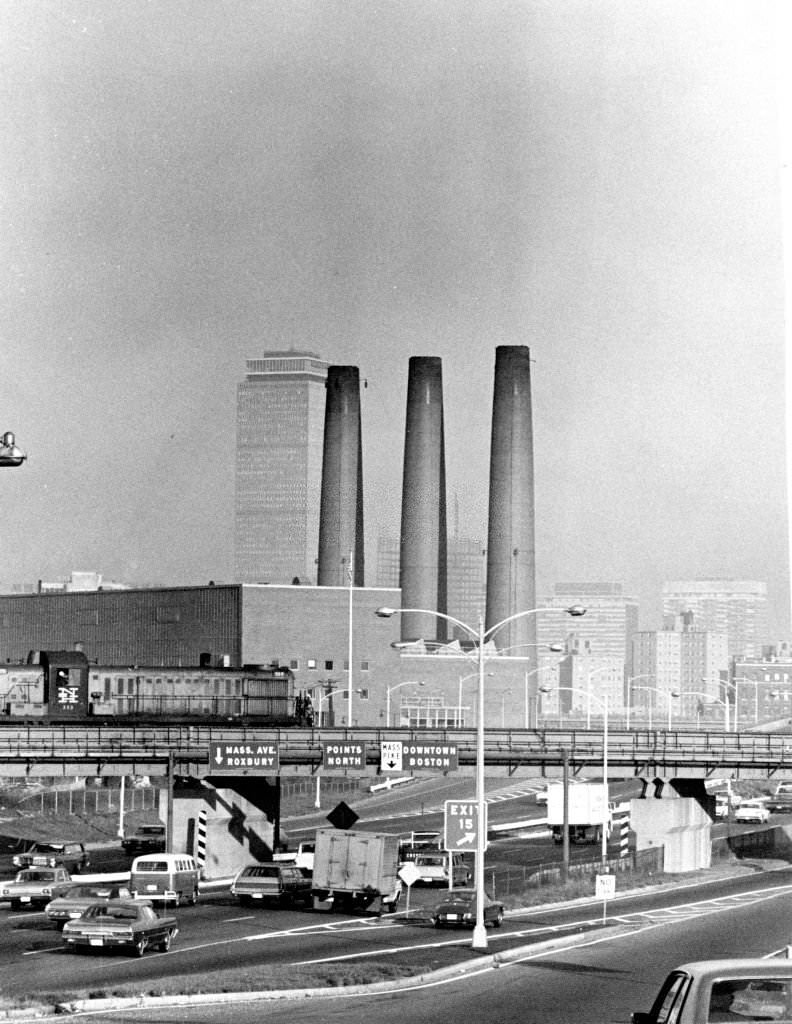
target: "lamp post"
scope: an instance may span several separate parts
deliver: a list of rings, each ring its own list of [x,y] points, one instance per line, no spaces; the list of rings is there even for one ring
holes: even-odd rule
[[[601,861],[604,867],[607,863],[607,832],[609,809],[608,776],[608,749],[609,715],[607,692],[601,697],[589,693],[588,696],[598,702],[602,708],[603,716],[603,746],[602,765],[603,785],[604,789],[603,796],[603,817],[601,839]],[[585,692],[573,687],[558,686],[557,690],[567,690],[573,692]],[[546,693],[552,692],[552,687],[540,687],[541,692]]]
[[[323,693],[320,692],[318,709],[319,727],[323,727],[324,724],[322,707],[323,703],[334,695],[346,693],[346,688],[339,688],[334,690],[330,690]]]
[[[586,689],[587,699],[587,729],[590,730],[591,726],[591,701],[592,697],[591,688],[591,681],[594,675],[606,671],[612,671],[611,666],[603,666],[594,669],[587,674],[587,685]]]
[[[739,701],[739,688],[740,684],[748,684],[755,686],[754,695],[754,725],[758,724],[759,714],[759,685],[766,684],[767,680],[758,680],[747,677],[737,677],[733,679],[735,696],[735,700],[733,722],[733,731],[738,733]]]
[[[632,689],[661,694],[665,698],[667,705],[667,729],[670,733],[672,726],[672,708],[671,697],[679,697],[679,692],[674,690],[670,691],[664,690],[656,687],[642,686],[637,686]],[[650,702],[649,709],[649,728],[651,731],[652,725],[652,706]]]
[[[426,683],[423,681],[404,681],[386,689],[386,726],[390,727],[390,721],[391,703],[390,696],[391,692],[396,690],[404,686],[414,686],[423,687]]]
[[[644,679],[654,679],[656,674],[654,673],[643,673],[628,678],[627,683],[626,725],[626,729],[630,730],[630,725],[632,701],[632,685],[635,680]]]
[[[16,446],[14,433],[10,431],[6,431],[0,439],[0,468],[20,467],[25,460],[27,456]]]
[[[724,709],[724,732],[730,732],[730,724],[729,705],[728,700],[723,700],[703,691],[689,691],[679,691],[678,695],[681,697],[694,696],[702,697],[711,702],[723,705]]]
[[[476,843],[475,897],[476,907],[476,920],[473,932],[472,949],[487,950],[486,928],[484,920],[484,858],[486,846],[486,834],[485,817],[486,813],[484,764],[485,744],[484,715],[485,707],[484,696],[485,658],[484,645],[503,626],[523,617],[541,612],[545,608],[536,608],[518,612],[485,629],[483,616],[479,615],[477,629],[452,616],[433,610],[406,608],[396,609],[381,606],[375,613],[378,617],[387,618],[408,612],[432,615],[458,626],[472,639],[477,640],[478,679],[476,765],[476,798],[478,821]],[[576,605],[565,610],[569,615],[582,616],[587,610],[582,606]]]

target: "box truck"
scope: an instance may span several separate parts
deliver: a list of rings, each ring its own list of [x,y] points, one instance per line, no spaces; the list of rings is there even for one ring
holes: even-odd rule
[[[394,911],[401,894],[401,882],[398,875],[399,861],[399,838],[396,834],[327,828],[316,831],[312,885],[313,909],[369,910],[380,913]]]
[[[570,841],[574,843],[595,843],[601,841],[603,824],[610,831],[610,812],[607,801],[607,789],[602,783],[580,783],[567,787],[568,798],[567,819]],[[564,787],[562,782],[547,785],[547,822],[551,829],[554,842],[560,844],[563,838],[564,808]]]

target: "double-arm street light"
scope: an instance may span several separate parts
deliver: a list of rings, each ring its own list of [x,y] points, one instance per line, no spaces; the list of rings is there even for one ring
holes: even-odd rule
[[[602,709],[603,717],[603,748],[602,765],[603,787],[603,818],[601,834],[601,860],[604,867],[607,863],[607,845],[609,817],[608,768],[608,748],[609,714],[607,692],[601,697],[588,693],[588,697],[598,702]],[[574,687],[558,686],[555,690],[584,693],[588,692]],[[540,692],[547,693],[554,692],[554,687],[540,687]]]
[[[396,614],[414,613],[431,615],[455,625],[464,630],[468,637],[477,642],[478,680],[476,766],[476,800],[478,817],[476,851],[475,889],[476,917],[471,948],[478,950],[487,950],[487,939],[484,918],[484,858],[486,846],[484,757],[485,753],[484,732],[484,710],[485,644],[504,626],[518,619],[544,611],[546,608],[536,608],[518,612],[485,629],[483,616],[479,616],[477,629],[452,616],[433,610],[410,608],[395,609],[381,606],[375,613],[378,617],[389,618]],[[579,604],[566,609],[567,615],[582,616],[587,610]]]

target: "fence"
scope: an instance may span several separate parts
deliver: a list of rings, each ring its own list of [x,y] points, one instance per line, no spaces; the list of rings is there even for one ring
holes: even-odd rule
[[[557,863],[552,863],[519,867],[513,866],[488,870],[485,874],[486,883],[493,896],[501,897],[520,894],[528,888],[537,888],[545,885],[562,884],[563,867]],[[614,874],[641,872],[663,872],[663,846],[633,852],[627,857],[609,857],[606,870],[599,859],[588,861],[576,861],[568,864],[568,878],[593,878],[597,874],[607,871]]]
[[[120,810],[120,787],[107,788],[103,787],[79,787],[58,789],[47,788],[35,793],[24,796],[17,804],[19,810],[29,814],[35,813],[61,815],[65,814],[92,815],[116,813]],[[150,786],[136,788],[129,786],[124,789],[124,812],[130,812],[151,810],[158,811],[160,789]]]

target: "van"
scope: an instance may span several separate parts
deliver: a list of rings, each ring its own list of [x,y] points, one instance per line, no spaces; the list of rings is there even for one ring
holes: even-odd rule
[[[181,853],[159,853],[138,856],[133,860],[130,871],[130,888],[135,898],[157,901],[174,902],[177,906],[183,903],[193,905],[197,904],[200,873],[200,868],[192,856]]]
[[[462,855],[458,853],[438,852],[436,853],[418,853],[411,862],[418,871],[416,882],[423,885],[449,885],[449,856],[451,857],[453,868],[453,874],[452,887],[466,886],[472,878],[472,874]]]

